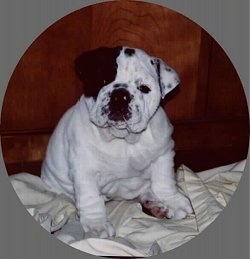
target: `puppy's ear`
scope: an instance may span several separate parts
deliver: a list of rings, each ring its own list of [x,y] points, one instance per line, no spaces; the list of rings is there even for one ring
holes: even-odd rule
[[[158,58],[155,58],[153,61],[154,64],[157,72],[159,83],[159,87],[160,85],[162,99],[180,83],[180,79],[179,76],[175,70],[168,66],[165,62]]]
[[[113,81],[116,75],[117,68],[116,59],[119,54],[121,50],[121,46],[114,48],[102,47],[88,51],[83,53],[75,59],[75,72],[79,79],[83,82],[84,92],[85,96],[92,97],[96,98],[101,88],[109,83]]]

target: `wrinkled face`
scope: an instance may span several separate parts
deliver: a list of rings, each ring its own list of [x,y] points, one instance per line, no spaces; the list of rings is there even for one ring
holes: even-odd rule
[[[109,127],[120,136],[120,132],[124,131],[132,133],[141,133],[147,126],[148,122],[158,108],[161,99],[179,83],[179,78],[175,71],[168,66],[161,60],[157,58],[148,56],[144,51],[127,47],[117,47],[115,48],[101,48],[84,53],[76,59],[76,71],[78,75],[83,82],[85,90],[85,95],[90,115],[90,120],[99,127]]]

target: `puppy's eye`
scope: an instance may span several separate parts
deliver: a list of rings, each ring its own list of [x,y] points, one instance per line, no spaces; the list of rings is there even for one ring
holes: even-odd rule
[[[137,87],[138,89],[139,90],[143,93],[147,94],[148,93],[152,90],[146,85],[143,84]]]

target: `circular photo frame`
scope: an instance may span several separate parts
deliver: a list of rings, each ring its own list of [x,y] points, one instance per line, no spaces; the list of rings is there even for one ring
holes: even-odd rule
[[[99,256],[122,256],[145,257],[162,254],[180,246],[197,236],[215,220],[227,205],[237,188],[244,170],[248,152],[249,136],[249,117],[247,101],[241,81],[231,61],[220,45],[201,27],[180,13],[159,5],[137,1],[110,1],[89,6],[78,10],[64,17],[45,30],[28,48],[18,63],[9,82],[2,107],[1,142],[5,166],[14,189],[23,204],[37,222],[55,237],[81,251]],[[57,141],[51,141],[61,134],[59,129],[66,131],[70,120],[76,121],[73,112],[61,123],[68,109],[86,101],[84,112],[90,122],[77,123]],[[95,175],[96,185],[90,185],[91,178],[84,173],[75,177],[71,175],[76,163],[83,172],[87,163],[100,165]],[[154,133],[145,135],[159,110],[158,104],[173,126],[174,131],[170,139],[169,131],[173,127],[160,123],[166,119],[161,112]],[[105,203],[105,214],[113,230],[97,221],[100,203],[94,203],[97,194]],[[113,138],[100,139],[96,129],[89,133],[86,123],[96,128],[116,128],[108,132]],[[89,206],[95,207],[90,213],[93,220],[92,227],[84,223],[85,210]],[[144,199],[140,190],[146,188],[160,199],[155,201],[151,196]],[[133,125],[146,117],[146,113],[151,114],[139,131]],[[176,198],[174,189],[190,202],[189,208],[182,198]],[[75,151],[78,145],[94,152],[88,153]],[[67,166],[69,178],[60,179],[62,172]],[[148,172],[150,166],[162,157],[163,161]],[[46,175],[51,168],[55,168],[56,174]],[[61,145],[65,142],[71,143],[73,155],[69,151],[69,144]],[[119,132],[125,128],[128,139]],[[46,171],[44,178],[40,178],[42,168]],[[105,117],[105,123],[98,120],[98,116]],[[110,176],[108,172],[116,172],[116,178]],[[76,191],[82,187],[87,195]],[[49,169],[45,170],[44,161],[48,164]],[[163,156],[164,152],[172,155]],[[72,186],[68,187],[70,178]],[[131,196],[135,189],[137,194]],[[80,152],[83,157],[78,159]],[[61,182],[66,182],[62,188]],[[82,134],[84,141],[80,141]]]

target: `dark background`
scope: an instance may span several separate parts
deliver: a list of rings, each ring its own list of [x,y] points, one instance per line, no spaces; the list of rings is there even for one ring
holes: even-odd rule
[[[65,17],[54,24],[38,37],[24,54],[17,66],[10,80],[3,103],[2,114],[2,120],[0,130],[3,155],[7,170],[9,174],[24,171],[39,174],[41,162],[43,158],[50,135],[62,114],[78,100],[83,91],[81,83],[77,78],[74,72],[74,59],[83,52],[101,46],[109,46],[126,45],[142,49],[150,54],[161,58],[179,73],[181,80],[180,86],[167,96],[163,103],[165,109],[175,128],[174,135],[176,153],[175,162],[177,168],[182,163],[195,171],[199,171],[245,159],[247,155],[248,147],[249,125],[247,104],[242,85],[236,71],[228,57],[223,50],[210,35],[192,21],[181,15],[164,7],[147,3],[127,1],[112,2],[100,4],[79,10]]]

